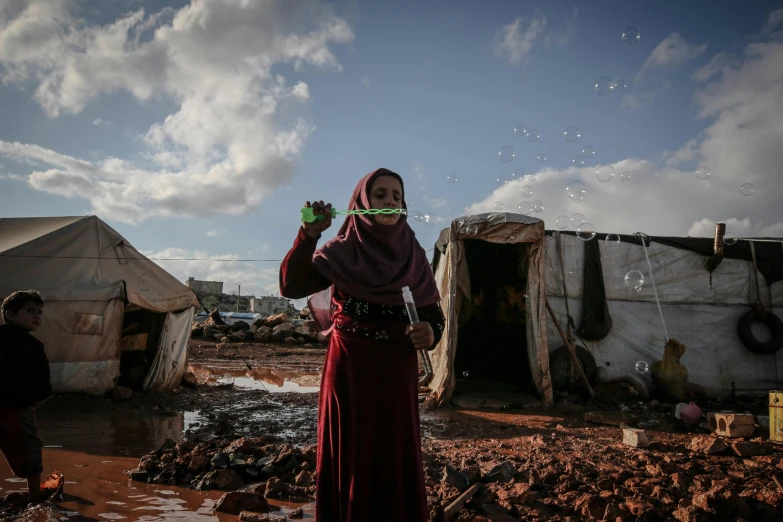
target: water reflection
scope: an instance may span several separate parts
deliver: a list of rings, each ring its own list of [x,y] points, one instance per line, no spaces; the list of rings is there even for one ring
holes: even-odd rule
[[[196,365],[189,365],[188,369],[196,375],[200,382],[217,383],[232,383],[239,388],[264,390],[274,393],[294,392],[299,393],[315,393],[319,392],[320,374],[312,372],[297,372],[286,370],[267,368],[255,368],[251,369],[245,368],[219,368]]]

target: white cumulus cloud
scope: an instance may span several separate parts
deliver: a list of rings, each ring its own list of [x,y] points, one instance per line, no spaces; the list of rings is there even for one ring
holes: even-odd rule
[[[536,40],[541,36],[546,25],[547,21],[545,16],[533,17],[524,28],[523,26],[524,18],[518,18],[511,23],[502,27],[496,32],[494,44],[494,52],[496,56],[506,58],[511,65],[518,65],[524,61],[532,50]]]
[[[173,215],[192,216],[207,212],[244,213],[258,206],[271,191],[289,180],[314,125],[302,115],[310,97],[309,86],[302,82],[292,84],[271,69],[278,64],[290,64],[296,69],[311,67],[341,70],[331,47],[354,39],[350,26],[323,2],[216,0],[194,0],[177,11],[167,8],[150,15],[140,8],[106,25],[94,25],[78,17],[79,3],[71,1],[13,0],[0,5],[0,81],[35,86],[33,97],[50,117],[81,112],[94,98],[123,90],[141,101],[159,97],[175,102],[177,109],[147,130],[143,137],[150,150],[146,157],[158,166],[142,168],[138,162],[113,158],[92,162],[63,155],[36,145],[0,141],[0,152],[18,161],[32,160],[45,167],[29,176],[32,188],[69,197],[88,198],[96,214],[129,223],[137,223],[149,216]],[[204,193],[217,200],[232,200],[232,205],[202,206]]]

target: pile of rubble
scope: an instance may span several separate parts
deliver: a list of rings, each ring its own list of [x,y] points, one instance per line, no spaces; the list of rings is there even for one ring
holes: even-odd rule
[[[299,344],[305,347],[312,347],[316,344],[326,343],[326,339],[318,330],[315,322],[311,320],[301,321],[297,323],[291,322],[285,314],[270,315],[264,319],[260,319],[251,325],[243,321],[238,321],[228,326],[222,319],[216,309],[205,323],[195,323],[191,329],[191,338],[199,338],[220,343],[217,348],[225,347],[232,342],[283,342],[287,344]]]
[[[137,481],[188,487],[201,491],[210,490],[229,491],[216,506],[217,511],[238,515],[244,511],[265,513],[271,509],[267,502],[267,498],[297,503],[305,503],[313,500],[314,495],[315,445],[302,448],[278,442],[274,436],[264,436],[252,438],[238,438],[209,435],[199,438],[211,440],[174,442],[168,438],[158,450],[142,457],[137,468],[127,472],[131,479]]]

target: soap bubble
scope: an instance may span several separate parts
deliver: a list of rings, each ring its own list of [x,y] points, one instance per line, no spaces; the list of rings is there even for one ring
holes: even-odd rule
[[[612,90],[615,91],[623,91],[626,89],[627,85],[626,81],[624,79],[618,78],[613,82],[612,86]]]
[[[595,148],[592,146],[586,146],[582,151],[582,155],[586,158],[590,158],[594,156],[595,154]]]
[[[545,208],[543,202],[540,200],[536,200],[532,202],[532,208],[533,212],[540,213],[544,212]]]
[[[502,175],[498,177],[496,181],[498,187],[500,187],[508,183],[509,181],[507,177]]]
[[[581,136],[581,132],[577,127],[573,126],[568,126],[564,133],[565,141],[572,142],[576,142]]]
[[[466,378],[469,377],[469,373],[468,371],[464,371],[462,375]]]
[[[623,171],[620,175],[621,180],[626,181],[631,180],[632,175],[631,174],[631,173],[627,171]]]
[[[514,128],[514,133],[518,136],[525,136],[527,132],[525,126],[521,124],[517,124]]]
[[[644,361],[640,361],[636,363],[635,368],[638,373],[643,374],[647,373],[649,369],[648,363]]]
[[[504,163],[508,163],[512,161],[515,157],[515,151],[513,147],[507,146],[503,146],[500,150],[498,154],[500,161]]]
[[[466,229],[466,233],[469,235],[476,235],[478,231],[478,229],[477,225],[473,224],[474,225],[469,225]]]
[[[633,45],[640,41],[640,34],[638,29],[634,27],[627,27],[622,34],[622,39],[626,44]]]
[[[600,95],[607,95],[611,93],[612,89],[612,82],[611,78],[607,77],[601,77],[596,81],[595,86],[595,91]]]
[[[522,178],[525,180],[529,182],[534,182],[538,180],[537,174],[530,173],[532,174],[527,174]]]
[[[424,216],[423,214],[419,212],[415,212],[414,215],[414,217],[415,221],[420,222],[424,221]]]
[[[449,183],[451,184],[455,184],[459,181],[458,180],[457,176],[452,174],[453,175],[448,175],[446,178]]]
[[[556,222],[556,226],[560,229],[565,229],[569,226],[570,222],[569,216],[561,215],[557,217]]]
[[[547,160],[547,156],[544,154],[540,154],[537,156],[537,160],[541,162],[546,162]]]
[[[521,193],[523,197],[529,197],[533,195],[533,190],[531,186],[529,185],[524,185],[521,189]]]
[[[625,276],[624,280],[626,287],[630,288],[638,293],[641,290],[644,282],[644,276],[640,271],[636,270],[630,270]]]
[[[540,135],[538,130],[536,129],[530,129],[527,133],[527,135],[528,141],[532,142],[536,142],[540,139]]]
[[[500,211],[503,210],[504,206],[502,202],[500,201],[498,201],[494,203],[494,208],[496,211]]]
[[[577,228],[577,236],[580,240],[584,241],[588,241],[593,239],[596,234],[595,227],[590,223],[584,222],[581,226]]]
[[[614,177],[614,168],[610,165],[601,165],[596,168],[596,177],[599,181],[604,182],[611,181]]]
[[[753,185],[749,183],[744,183],[740,188],[740,193],[745,196],[750,196],[755,193],[755,189]]]
[[[568,183],[566,187],[566,194],[572,201],[577,202],[581,202],[586,194],[586,188],[583,182],[575,180]]]
[[[700,180],[705,180],[709,178],[711,174],[710,170],[708,167],[704,166],[699,166],[696,170],[696,177]]]
[[[585,216],[580,213],[576,213],[571,216],[570,221],[572,226],[576,228],[578,228],[582,226],[585,222]]]
[[[621,243],[621,239],[620,235],[612,233],[608,234],[607,234],[605,238],[605,242],[609,245],[617,245]]]
[[[527,202],[521,202],[518,207],[518,212],[523,215],[529,215],[532,211],[532,207],[531,203]]]
[[[525,177],[526,173],[525,169],[523,168],[519,168],[514,171],[511,176],[511,181],[514,181],[521,180]]]
[[[425,215],[425,225],[428,227],[434,227],[435,225],[441,221],[439,217],[431,215]]]
[[[572,160],[573,165],[579,168],[583,167],[585,163],[584,158],[581,156],[575,156]]]
[[[725,234],[724,233],[723,242],[727,245],[733,245],[737,242],[738,238],[737,238],[736,234],[729,232]]]

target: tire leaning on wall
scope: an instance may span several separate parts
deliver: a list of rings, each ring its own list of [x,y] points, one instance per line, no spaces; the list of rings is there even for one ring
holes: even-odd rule
[[[769,311],[759,314],[754,310],[750,310],[739,319],[738,326],[738,335],[743,344],[752,352],[758,354],[771,354],[776,352],[783,347],[783,321],[775,314]],[[772,339],[768,342],[764,343],[756,339],[752,332],[751,327],[756,321],[764,324],[770,331],[772,335]]]

